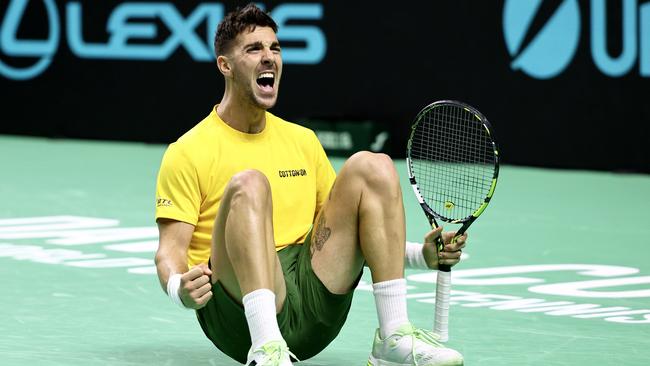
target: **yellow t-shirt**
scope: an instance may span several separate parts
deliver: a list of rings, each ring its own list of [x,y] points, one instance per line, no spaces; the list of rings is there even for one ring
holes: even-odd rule
[[[335,178],[335,172],[314,132],[298,125],[287,122],[267,112],[265,130],[256,134],[247,134],[234,129],[221,120],[214,109],[206,118],[169,146],[163,157],[158,177],[156,196],[156,219],[167,218],[188,223],[195,226],[188,252],[188,265],[191,267],[200,263],[207,263],[210,255],[212,230],[225,187],[233,175],[247,169],[260,170],[269,180],[272,192],[274,235],[277,251],[291,244],[302,242],[310,229],[316,214],[326,200]]]

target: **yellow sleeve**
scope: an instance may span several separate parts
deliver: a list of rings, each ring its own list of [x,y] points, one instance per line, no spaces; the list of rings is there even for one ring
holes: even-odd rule
[[[166,218],[185,222],[196,226],[198,221],[201,198],[198,175],[196,168],[179,147],[174,143],[169,146],[163,157],[158,177],[156,192],[156,221],[160,218]]]
[[[318,213],[326,200],[327,200],[331,189],[336,177],[336,173],[329,160],[323,148],[315,134],[311,134],[313,135],[316,152],[316,163],[317,179],[316,177],[317,192],[316,213]]]

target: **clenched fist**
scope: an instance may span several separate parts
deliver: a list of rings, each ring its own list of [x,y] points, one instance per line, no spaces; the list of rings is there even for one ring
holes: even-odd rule
[[[179,297],[186,308],[199,309],[205,306],[212,296],[211,271],[206,264],[199,264],[188,271],[181,276],[181,281],[179,291]]]

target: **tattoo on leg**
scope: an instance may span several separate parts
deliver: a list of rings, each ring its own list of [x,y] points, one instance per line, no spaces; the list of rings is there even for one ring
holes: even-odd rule
[[[332,230],[326,226],[325,215],[321,213],[317,227],[316,231],[312,239],[312,246],[311,251],[313,255],[314,248],[319,251],[322,250],[323,246],[330,236]]]

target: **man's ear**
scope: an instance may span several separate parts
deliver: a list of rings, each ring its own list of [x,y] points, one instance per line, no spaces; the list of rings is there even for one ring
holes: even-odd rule
[[[227,56],[219,55],[217,58],[217,65],[219,69],[220,72],[225,76],[230,76],[231,72],[231,66],[230,61]]]

